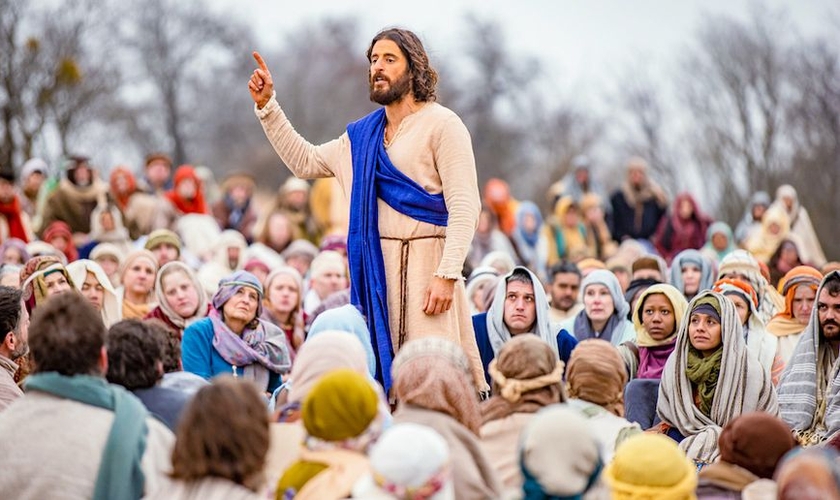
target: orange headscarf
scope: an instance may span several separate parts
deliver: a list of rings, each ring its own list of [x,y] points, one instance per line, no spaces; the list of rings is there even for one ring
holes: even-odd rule
[[[166,196],[181,213],[186,214],[209,214],[203,194],[203,186],[201,180],[197,175],[193,166],[189,165],[182,165],[177,168],[174,175],[173,182],[174,186],[172,190],[167,192]],[[194,198],[190,199],[182,198],[178,193],[178,185],[187,180],[191,180],[194,182],[196,191]]]
[[[135,177],[127,167],[123,166],[117,166],[112,171],[109,178],[110,192],[117,205],[121,210],[125,210],[127,206],[129,198],[137,190]],[[125,190],[118,189],[117,182],[118,178],[122,176],[126,179],[127,186]]]
[[[516,212],[518,204],[511,196],[508,184],[503,180],[496,178],[492,178],[485,184],[484,193],[484,202],[497,217],[499,222],[500,229],[507,235],[511,235],[516,227]]]
[[[779,292],[784,296],[785,302],[785,309],[774,316],[771,321],[767,324],[767,331],[777,336],[784,336],[801,332],[804,327],[794,319],[793,308],[793,302],[796,291],[799,286],[807,286],[816,292],[823,277],[821,273],[813,267],[807,266],[797,266],[789,271],[780,281],[778,287]]]

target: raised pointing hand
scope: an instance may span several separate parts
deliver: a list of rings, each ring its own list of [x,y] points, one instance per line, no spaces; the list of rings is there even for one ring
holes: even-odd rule
[[[254,51],[253,56],[259,66],[253,73],[249,80],[248,86],[252,98],[259,109],[262,109],[270,99],[273,93],[273,80],[265,62],[258,52]]]

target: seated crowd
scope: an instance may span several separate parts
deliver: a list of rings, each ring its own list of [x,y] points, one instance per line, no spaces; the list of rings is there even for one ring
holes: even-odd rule
[[[335,181],[287,179],[274,198],[261,204],[250,175],[233,172],[217,188],[208,169],[183,164],[174,171],[166,155],[150,155],[139,180],[127,167],[114,168],[106,184],[84,157],[70,158],[59,182],[50,183],[47,164],[30,159],[16,177],[0,177],[0,195],[10,197],[17,212],[0,211],[0,437],[6,451],[0,458],[0,496],[12,498],[309,499],[585,499],[840,498],[840,264],[827,262],[806,212],[790,185],[780,187],[775,201],[758,192],[736,230],[705,215],[692,195],[682,192],[672,201],[648,176],[644,160],[631,159],[624,183],[609,197],[591,177],[587,158],[575,158],[573,172],[549,189],[553,210],[545,219],[536,203],[514,200],[505,182],[495,178],[485,185],[483,211],[464,270],[476,344],[489,391],[480,387],[462,346],[434,335],[406,342],[394,355],[387,392],[377,377],[378,360],[364,315],[350,301],[346,240],[347,212],[337,208]]]

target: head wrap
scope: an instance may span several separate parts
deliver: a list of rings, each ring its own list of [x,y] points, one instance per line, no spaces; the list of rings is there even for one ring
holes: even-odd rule
[[[592,258],[587,258],[580,260],[577,264],[578,268],[584,275],[588,271],[595,269],[598,270],[606,270],[607,268],[606,264],[598,259]]]
[[[481,405],[483,423],[506,417],[514,413],[533,413],[550,404],[564,402],[566,397],[562,382],[564,362],[557,360],[557,355],[544,341],[533,335],[518,335],[505,344],[495,359],[491,362],[489,370],[493,383],[493,397]]]
[[[64,274],[70,286],[75,288],[74,282],[59,258],[52,256],[42,256],[38,257],[34,257],[27,261],[20,273],[20,277],[22,294],[22,298],[29,313],[33,311],[36,306],[42,304],[46,299],[48,295],[48,289],[44,277],[48,274],[54,272],[60,272]]]
[[[827,447],[814,447],[810,448],[794,448],[783,457],[778,466],[775,477],[779,499],[797,498],[796,492],[805,490],[816,495],[808,498],[837,498],[840,493],[840,467],[838,463],[840,456],[834,449]]]
[[[522,431],[521,442],[521,466],[525,480],[523,490],[526,498],[553,498],[582,499],[583,495],[599,482],[602,465],[598,444],[591,432],[586,418],[578,411],[564,404],[558,404],[547,407],[536,414]],[[560,448],[564,449],[563,453],[556,452]]]
[[[706,242],[702,249],[703,252],[707,255],[715,255],[715,262],[720,262],[724,257],[736,249],[733,232],[729,225],[726,222],[718,221],[711,224],[707,230],[706,235]],[[720,251],[713,245],[712,240],[715,234],[721,234],[725,236],[727,241],[726,247]]]
[[[368,369],[371,377],[375,377],[376,369],[376,360],[370,340],[370,332],[364,317],[355,306],[348,304],[337,308],[327,310],[318,315],[310,327],[307,339],[310,340],[322,333],[328,331],[338,331],[350,333],[359,340],[364,350]]]
[[[310,277],[314,279],[321,277],[324,273],[332,271],[340,273],[343,275],[347,275],[347,269],[345,260],[343,256],[337,252],[328,250],[322,252],[312,261],[310,269]]]
[[[538,277],[526,267],[518,266],[503,277],[496,289],[493,301],[487,311],[486,320],[488,335],[494,355],[498,355],[503,345],[513,337],[504,321],[504,313],[507,291],[507,285],[514,273],[527,273],[531,281],[534,293],[535,315],[535,322],[532,328],[534,334],[543,340],[556,352],[558,351],[556,336],[552,331],[550,324],[549,306],[544,289]]]
[[[147,250],[153,250],[163,243],[167,243],[176,248],[179,256],[181,251],[181,241],[177,234],[170,230],[166,229],[158,229],[149,234],[144,247]]]
[[[306,239],[296,239],[290,243],[282,253],[281,256],[287,260],[296,257],[305,257],[311,262],[318,255],[319,251],[317,247]]]
[[[256,276],[246,271],[237,271],[232,274],[224,278],[219,281],[219,288],[212,298],[212,305],[215,310],[221,312],[225,304],[232,297],[243,287],[249,287],[256,291],[258,295],[258,302],[255,320],[261,316],[262,312],[262,300],[264,296],[264,291],[262,285]]]
[[[700,291],[711,289],[715,279],[714,270],[712,264],[699,251],[692,249],[682,250],[672,261],[670,272],[670,280],[672,285],[685,295],[685,285],[682,276],[682,267],[691,264],[696,266],[700,271],[701,275],[695,295],[699,294]]]
[[[323,237],[320,246],[320,251],[327,251],[347,252],[347,239],[345,235],[341,234],[331,234]]]
[[[303,401],[301,417],[307,432],[310,436],[326,441],[333,442],[344,441],[358,436],[366,430],[378,413],[378,397],[367,377],[348,368],[340,368],[323,375],[315,384]],[[356,451],[365,451],[364,447]],[[370,444],[370,440],[365,445]]]
[[[704,314],[712,317],[716,322],[721,323],[721,309],[719,300],[715,297],[706,295],[702,300],[695,301],[692,303],[692,307],[690,311],[689,318],[695,314]]]
[[[155,291],[157,302],[163,313],[175,326],[181,329],[185,328],[190,324],[206,316],[208,307],[208,302],[207,295],[202,284],[190,267],[179,261],[172,261],[164,265],[157,273],[155,284]],[[170,273],[177,273],[182,272],[189,280],[195,289],[198,301],[196,310],[193,316],[186,318],[179,315],[170,305],[164,291],[163,283],[164,275]]]
[[[781,417],[797,434],[807,439],[809,445],[821,442],[828,436],[840,431],[840,406],[834,403],[840,395],[840,385],[836,376],[830,380],[822,380],[826,390],[821,391],[818,384],[824,375],[823,363],[830,362],[831,358],[821,355],[823,341],[821,339],[818,311],[816,305],[812,310],[809,322],[803,331],[787,365],[778,388],[778,393]],[[817,300],[828,281],[840,280],[840,272],[834,271],[824,277],[817,292]]]
[[[21,257],[21,262],[19,265],[24,265],[31,257],[27,250],[27,245],[24,241],[17,238],[7,238],[0,246],[0,259],[4,256],[7,249],[9,248],[13,248],[18,251]]]
[[[348,368],[358,373],[365,374],[369,373],[365,352],[359,340],[352,334],[341,331],[324,331],[306,340],[299,350],[293,367],[289,377],[291,384],[288,401],[292,403],[301,403],[320,377],[331,370],[341,368]]]
[[[26,161],[21,168],[21,172],[20,176],[22,180],[25,180],[33,174],[38,172],[46,176],[49,174],[49,167],[43,159],[35,157]]]
[[[65,256],[68,263],[78,259],[78,252],[73,243],[73,235],[70,227],[67,223],[57,220],[49,224],[44,231],[42,236],[42,240],[51,244],[51,240],[59,237],[64,238],[65,242],[64,248],[58,248]]]
[[[106,257],[111,257],[121,266],[125,257],[121,250],[115,245],[111,243],[100,243],[94,247],[89,256],[90,259],[96,261],[101,258]]]
[[[447,415],[478,436],[481,423],[481,418],[477,393],[467,358],[459,345],[439,337],[427,337],[407,342],[401,349],[392,363],[393,390],[400,404],[411,405]]]
[[[742,413],[753,411],[778,412],[778,405],[769,374],[754,356],[747,351],[735,306],[722,295],[712,291],[704,291],[689,303],[689,310],[694,310],[697,304],[710,304],[710,300],[717,303],[721,318],[721,358],[717,381],[711,396],[709,414],[704,414],[695,403],[694,384],[689,378],[688,373],[690,341],[688,333],[690,322],[684,321],[680,328],[675,349],[669,358],[663,371],[659,389],[657,412],[662,420],[677,429],[686,438],[678,444],[690,458],[702,463],[713,462],[718,456],[718,439],[723,426]]]
[[[122,319],[121,306],[118,299],[117,293],[112,284],[110,279],[100,265],[94,261],[86,259],[81,259],[67,264],[66,269],[71,278],[76,290],[81,291],[88,273],[92,273],[104,290],[103,301],[101,312],[103,322],[107,328]]]
[[[633,322],[636,333],[636,343],[638,347],[649,347],[668,344],[672,343],[678,332],[684,319],[685,313],[688,307],[688,303],[683,294],[673,286],[664,283],[654,285],[646,289],[640,296],[637,301],[633,316]],[[657,341],[650,337],[643,324],[643,310],[646,298],[656,294],[660,294],[666,297],[674,310],[675,328],[674,334],[666,339]]]
[[[385,431],[369,453],[371,469],[371,475],[363,478],[354,490],[353,498],[364,498],[372,500],[412,499],[419,500],[455,500],[449,447],[446,441],[432,428],[418,424],[406,422],[394,425]]]
[[[797,266],[786,273],[779,283],[779,291],[784,298],[785,304],[784,310],[775,315],[771,321],[767,324],[767,331],[777,336],[786,336],[801,333],[804,328],[794,317],[793,302],[797,289],[801,286],[805,286],[811,288],[815,293],[824,276],[817,270],[809,266]]]
[[[629,438],[619,446],[611,463],[606,467],[603,476],[611,491],[611,499],[618,500],[646,499],[651,500],[696,500],[695,489],[697,485],[697,476],[694,466],[672,439],[660,434],[642,433]]]
[[[506,274],[513,270],[516,265],[511,255],[505,251],[491,251],[483,257],[478,267],[492,267],[496,269],[499,274]]]
[[[617,341],[625,324],[629,322],[627,318],[630,307],[623,294],[617,278],[611,271],[603,270],[594,270],[581,282],[580,293],[583,298],[589,286],[596,284],[603,285],[608,289],[613,301],[614,310],[600,334],[593,329],[585,307],[578,313],[574,320],[574,335],[579,341],[591,338],[598,338],[609,341]],[[615,334],[616,339],[612,339]]]
[[[177,210],[183,214],[195,213],[204,214],[208,214],[208,208],[204,196],[203,182],[198,176],[192,165],[181,165],[176,170],[173,177],[174,188],[166,194],[167,199],[175,206]],[[191,199],[184,199],[178,191],[178,185],[190,179],[195,184],[195,196]]]
[[[721,434],[719,441],[721,460],[745,468],[760,478],[771,479],[778,463],[781,458],[796,445],[789,427],[777,417],[761,412],[754,412],[739,416],[726,425]]]
[[[746,277],[758,296],[759,302],[758,310],[762,321],[766,324],[772,317],[784,307],[784,300],[768,282],[762,274],[759,264],[751,254],[744,250],[737,249],[727,255],[720,263],[717,279],[722,278],[731,273],[740,274]]]
[[[616,348],[608,342],[598,339],[588,339],[580,342],[572,352],[566,374],[569,396],[578,399],[590,402],[603,407],[612,413],[620,417],[624,417],[624,405],[623,394],[628,377],[625,365],[621,356]]]

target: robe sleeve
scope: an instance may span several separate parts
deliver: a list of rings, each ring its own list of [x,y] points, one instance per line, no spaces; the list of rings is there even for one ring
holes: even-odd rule
[[[329,177],[335,176],[335,169],[345,151],[349,152],[349,140],[346,133],[339,138],[320,145],[312,145],[296,131],[276,100],[276,95],[273,95],[269,101],[262,109],[254,108],[267,137],[279,156],[296,177],[306,179]]]
[[[461,279],[464,262],[468,253],[477,226],[480,209],[480,202],[475,161],[469,132],[459,118],[453,114],[443,122],[433,143],[434,158],[441,181],[443,194],[448,212],[448,219],[445,244],[442,257],[434,276],[450,279]]]

